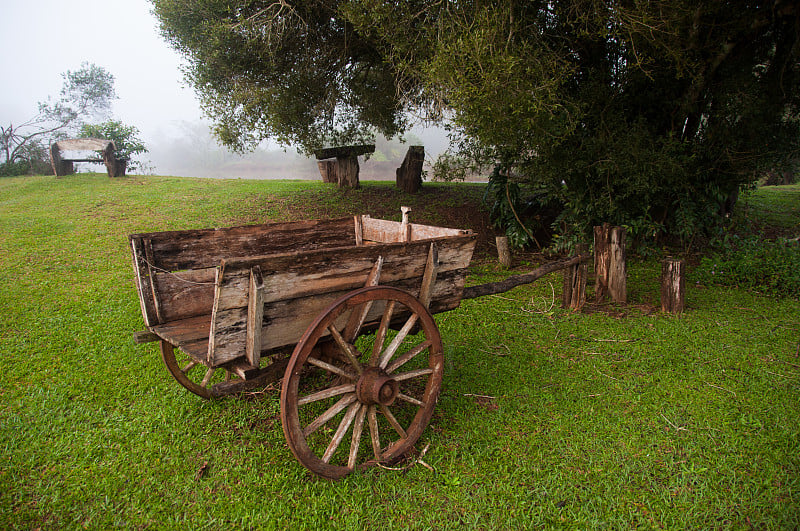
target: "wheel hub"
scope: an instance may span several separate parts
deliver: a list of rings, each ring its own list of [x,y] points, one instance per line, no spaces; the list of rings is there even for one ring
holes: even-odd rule
[[[398,382],[390,377],[386,372],[379,368],[375,367],[370,367],[365,369],[356,386],[356,393],[359,401],[364,404],[368,405],[377,404],[388,406],[393,404],[399,393],[399,386]]]

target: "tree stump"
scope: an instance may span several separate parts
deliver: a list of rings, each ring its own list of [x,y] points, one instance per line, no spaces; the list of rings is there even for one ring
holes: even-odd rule
[[[627,302],[626,267],[626,229],[622,227],[612,227],[607,222],[602,225],[594,227],[595,270],[596,276],[596,301],[600,302],[608,295],[613,302],[623,303]]]
[[[336,158],[336,162],[337,166],[336,171],[339,187],[357,188],[360,186],[359,177],[359,165],[357,156],[349,156],[347,157]]]
[[[661,288],[661,306],[663,312],[672,313],[680,313],[684,311],[685,305],[685,260],[668,258],[662,261]]]
[[[338,179],[336,171],[337,162],[334,158],[334,160],[326,160],[318,161],[318,166],[322,179],[323,183],[333,183],[338,184]]]
[[[396,186],[407,193],[414,194],[418,192],[422,185],[422,171],[424,160],[424,146],[410,146],[400,167],[396,171]]]
[[[588,265],[585,260],[564,270],[564,278],[562,294],[562,307],[577,310],[581,309],[585,303],[586,286],[588,275]],[[579,244],[576,249],[577,254],[588,253],[588,244]]]
[[[507,267],[511,267],[512,263],[512,259],[509,247],[508,240],[507,236],[496,236],[496,244],[498,252],[498,257],[499,261],[503,266]]]

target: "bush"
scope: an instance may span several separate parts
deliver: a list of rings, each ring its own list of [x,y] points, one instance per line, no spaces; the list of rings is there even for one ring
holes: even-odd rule
[[[700,283],[739,287],[756,291],[775,296],[800,298],[800,242],[796,239],[782,238],[774,241],[764,241],[750,240],[741,247],[724,253],[718,253],[702,259],[701,263],[693,274],[694,280]]]
[[[31,175],[52,174],[52,170],[49,161],[38,160],[19,160],[12,162],[0,163],[0,177],[4,177],[26,175]]]

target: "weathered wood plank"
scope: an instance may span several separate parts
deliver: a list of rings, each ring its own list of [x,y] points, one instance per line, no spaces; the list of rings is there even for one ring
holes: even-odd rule
[[[265,303],[263,318],[262,343],[262,353],[279,348],[296,344],[309,325],[320,313],[337,299],[350,291],[349,289],[336,292],[312,295],[291,300],[282,300]],[[216,366],[241,356],[245,351],[247,308],[233,308],[217,312],[215,316],[215,328],[213,357],[207,358],[207,363]],[[454,309],[459,305],[467,270],[459,270],[440,274],[440,281],[435,284],[432,292],[430,310],[433,314]],[[387,284],[383,279],[380,284],[393,286],[408,291],[415,296],[419,296],[420,278],[416,277]],[[373,321],[376,327],[385,307],[383,303],[374,303],[365,319],[363,330],[370,330],[369,322]],[[338,329],[344,328],[349,314],[343,314],[337,324]],[[395,318],[401,318],[402,314],[398,312]]]
[[[353,217],[332,220],[306,221],[245,226],[229,228],[158,232],[140,235],[130,235],[131,239],[147,237],[151,240],[154,258],[152,265],[164,270],[173,271],[214,267],[223,259],[238,256],[254,256],[290,252],[302,252],[308,250],[354,245],[355,241]]]
[[[216,268],[206,268],[204,269],[190,270],[174,272],[155,272],[153,279],[156,294],[162,317],[166,322],[184,319],[210,313],[214,298],[214,283]]]
[[[321,160],[333,158],[355,157],[375,152],[375,144],[370,144],[368,145],[359,145],[335,147],[325,148],[314,151],[316,159]]]
[[[251,365],[258,366],[260,361],[262,338],[263,311],[264,307],[263,298],[263,280],[260,268],[255,265],[251,270],[249,286],[248,309],[246,336],[246,358]]]
[[[402,241],[401,234],[405,234],[401,230],[402,222],[391,221],[372,218],[367,216],[363,216],[363,240],[384,243],[393,243]],[[409,237],[410,241],[435,238],[449,237],[469,234],[473,231],[466,230],[446,228],[410,223],[410,230]]]
[[[150,272],[145,256],[144,243],[144,238],[131,238],[130,240],[136,284],[142,313],[146,326],[150,327],[159,323],[157,316]]]
[[[421,278],[431,241],[419,241],[406,244],[340,248],[333,251],[325,250],[260,257],[226,260],[224,264],[225,273],[217,295],[220,310],[245,306],[247,298],[247,285],[250,266],[259,266],[265,279],[263,298],[265,302],[301,297],[321,293],[353,289],[363,286],[378,256],[384,256],[384,265],[380,282],[384,284],[411,277]],[[475,236],[469,236],[434,240],[437,246],[440,272],[466,268],[469,264],[475,243]]]

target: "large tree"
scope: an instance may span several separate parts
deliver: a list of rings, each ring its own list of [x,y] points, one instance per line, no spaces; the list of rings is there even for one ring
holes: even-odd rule
[[[232,0],[225,2],[205,0],[153,0],[154,9],[166,39],[189,60],[184,74],[198,92],[204,112],[215,121],[215,134],[225,145],[238,150],[253,148],[264,139],[272,138],[285,145],[296,145],[307,153],[326,144],[343,143],[362,143],[377,131],[391,137],[404,127],[404,117],[395,89],[393,71],[384,64],[372,41],[355,32],[350,22],[339,11],[340,2],[327,0],[289,1]]]
[[[225,142],[239,146],[269,136],[311,147],[338,133],[363,134],[373,127],[388,133],[403,127],[402,110],[449,122],[461,139],[459,156],[481,164],[498,164],[491,178],[499,213],[521,244],[529,238],[520,205],[527,196],[563,209],[556,226],[563,239],[584,234],[590,225],[604,221],[627,225],[633,236],[651,237],[665,232],[678,235],[687,243],[717,214],[742,185],[753,183],[761,171],[786,169],[797,160],[800,137],[800,6],[789,0],[739,2],[679,0],[404,1],[344,0],[337,2],[297,1],[154,1],[165,35],[190,58],[189,74]]]

